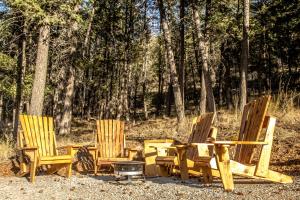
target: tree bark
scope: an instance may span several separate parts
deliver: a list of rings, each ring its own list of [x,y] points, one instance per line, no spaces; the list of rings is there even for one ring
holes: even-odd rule
[[[4,107],[3,100],[3,95],[1,91],[0,94],[0,122],[2,122],[3,118],[3,108]]]
[[[198,56],[199,58],[199,52],[198,48],[199,48],[199,43],[198,38],[196,42],[195,33],[194,31],[193,33],[193,43],[195,58],[196,63],[197,67],[198,71],[197,69],[200,78],[200,82],[201,86],[200,91],[200,98],[199,109],[200,115],[205,113],[206,111],[206,96],[207,96],[206,92],[205,81],[204,76],[203,67],[200,67],[200,62]],[[197,42],[198,44],[196,44]]]
[[[19,50],[18,55],[17,68],[16,87],[16,95],[14,108],[15,112],[14,121],[14,126],[13,137],[16,141],[17,137],[19,120],[19,115],[21,111],[22,113],[21,107],[22,109],[22,88],[26,65],[26,42],[27,26],[25,20],[23,24],[23,29],[21,33],[20,32],[21,35],[18,42],[18,48]]]
[[[77,36],[76,38],[76,33],[78,30],[78,23],[75,21],[71,21],[71,25],[69,28],[68,34],[67,35],[69,39],[70,37],[70,53],[69,51],[70,60],[66,63],[63,65],[65,72],[67,76],[67,79],[64,92],[63,105],[61,116],[58,129],[59,129],[59,134],[62,135],[68,134],[71,132],[72,110],[72,106],[74,94],[75,78],[75,65],[78,53],[77,51],[78,41]],[[79,9],[79,5],[76,5],[74,9],[76,13]]]
[[[142,84],[142,96],[144,111],[145,120],[149,119],[148,118],[148,101],[147,95],[148,97],[147,84],[147,78],[148,64],[148,60],[149,52],[148,54],[149,48],[148,46],[149,42],[149,35],[147,29],[147,1],[145,1],[144,4],[144,18],[143,20],[144,26],[143,30],[145,35],[144,34],[143,46],[144,56],[142,70],[143,77]]]
[[[207,91],[206,87],[205,78],[203,67],[202,66],[201,75],[201,88],[200,93],[201,91],[200,98],[200,114],[202,114],[206,113],[207,96]]]
[[[36,60],[35,69],[34,79],[31,98],[30,105],[30,109],[29,114],[34,115],[42,115],[43,109],[44,94],[46,82],[47,69],[48,59],[49,41],[50,39],[50,26],[48,25],[42,25],[39,29],[39,34],[37,50],[37,56]]]
[[[168,60],[170,67],[170,74],[171,82],[173,89],[174,98],[176,110],[177,117],[179,124],[183,122],[185,117],[184,112],[182,100],[182,96],[181,94],[179,85],[177,72],[175,63],[174,54],[172,49],[171,40],[171,35],[169,29],[168,21],[166,17],[165,10],[163,3],[163,0],[158,0],[159,9],[160,11],[161,23],[164,35],[165,44],[167,52]]]
[[[184,64],[185,50],[185,40],[184,36],[185,32],[184,21],[185,11],[184,13],[185,7],[185,0],[180,0],[180,53],[179,70],[179,79],[180,89],[182,98],[183,110],[184,108],[184,91],[185,79],[184,81],[185,75],[185,68]]]
[[[247,101],[247,72],[248,66],[249,46],[249,20],[250,4],[249,0],[243,0],[243,15],[244,13],[243,20],[243,34],[242,49],[241,58],[240,77],[240,108],[239,106],[240,111],[242,111]]]
[[[71,130],[72,111],[72,103],[74,92],[75,73],[75,71],[73,67],[69,67],[68,78],[66,86],[65,95],[63,105],[64,105],[63,108],[62,114],[59,126],[59,134],[62,135],[69,134]]]
[[[158,59],[158,93],[157,100],[156,111],[156,115],[159,115],[161,112],[162,105],[164,104],[164,70],[164,66],[163,59],[161,39],[159,39]]]
[[[199,13],[198,11],[194,1],[192,3],[192,8],[195,27],[196,31],[197,31],[198,47],[201,53],[202,63],[203,64],[202,68],[203,80],[202,77],[203,82],[203,84],[201,80],[201,85],[204,87],[201,87],[200,109],[202,113],[205,109],[203,108],[207,103],[207,110],[210,112],[216,112],[216,108],[215,103],[212,86],[211,79],[208,66],[208,40],[204,34],[204,38],[201,33],[200,26],[201,28],[200,21]],[[206,91],[206,98],[204,98],[203,88],[204,89],[205,87]],[[207,100],[206,104],[204,103],[205,99]]]

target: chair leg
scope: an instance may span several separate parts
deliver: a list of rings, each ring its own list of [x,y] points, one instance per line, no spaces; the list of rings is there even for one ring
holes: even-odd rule
[[[98,171],[98,167],[96,163],[94,163],[94,175],[96,176]]]
[[[216,155],[216,160],[217,164],[220,174],[221,179],[225,190],[226,191],[228,192],[233,191],[234,188],[233,177],[230,167],[230,160],[229,156],[228,147],[227,145],[220,145],[216,146],[215,145]]]
[[[203,167],[203,176],[204,182],[205,184],[209,184],[212,183],[213,180],[212,173],[211,169],[208,167]]]
[[[189,179],[188,167],[187,160],[187,156],[186,149],[184,148],[177,148],[178,154],[179,167],[180,171],[181,178],[182,180],[186,180]]]
[[[35,182],[36,176],[37,161],[35,158],[33,162],[32,160],[30,163],[30,180],[33,184]]]
[[[72,163],[68,164],[67,163],[66,177],[70,178],[72,174]]]
[[[97,164],[98,160],[97,158],[98,152],[98,150],[94,151],[91,152],[91,153],[93,157],[94,170],[94,174],[96,177],[98,170],[98,164],[97,166],[98,162]],[[101,163],[99,166],[99,170],[101,167]]]

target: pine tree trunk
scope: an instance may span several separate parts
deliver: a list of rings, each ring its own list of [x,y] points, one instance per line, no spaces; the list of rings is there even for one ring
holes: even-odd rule
[[[20,52],[18,52],[17,70],[16,87],[16,95],[14,108],[15,112],[14,121],[14,127],[13,136],[16,141],[17,137],[19,120],[19,115],[21,111],[22,113],[21,107],[22,109],[22,88],[25,71],[26,65],[26,42],[27,26],[25,22],[21,25],[23,25],[23,29],[21,35],[19,39],[18,48]]]
[[[185,79],[184,81],[185,75],[185,70],[184,61],[185,53],[185,49],[184,44],[185,46],[185,40],[184,36],[185,32],[184,21],[185,11],[184,13],[185,5],[185,0],[180,0],[180,53],[179,70],[179,79],[180,89],[182,98],[183,110],[184,108],[184,89]]]
[[[71,21],[71,25],[68,32],[68,38],[70,38],[70,44],[69,48],[70,50],[69,54],[70,60],[65,63],[63,67],[65,71],[64,73],[67,75],[66,85],[64,87],[63,103],[62,107],[61,116],[58,129],[59,129],[59,134],[61,135],[70,134],[71,130],[72,112],[72,106],[74,94],[75,78],[75,65],[78,54],[79,55],[77,51],[78,40],[76,36],[76,32],[78,31],[78,23],[75,21]],[[76,5],[74,9],[75,13],[79,10],[79,5]]]
[[[171,82],[173,89],[174,98],[177,116],[177,117],[179,124],[183,122],[185,117],[184,112],[182,100],[182,95],[181,95],[177,72],[175,63],[174,54],[172,49],[171,40],[171,34],[170,34],[168,22],[166,17],[165,10],[163,3],[163,0],[158,0],[158,3],[160,12],[162,27],[164,35],[165,43],[167,52],[168,60],[170,67],[170,74]]]
[[[3,108],[4,107],[3,100],[3,94],[4,93],[0,92],[0,122],[4,121],[3,120]]]
[[[159,115],[161,111],[162,106],[164,103],[164,96],[163,92],[164,88],[164,81],[163,77],[164,71],[163,57],[161,49],[161,40],[159,40],[158,64],[159,69],[158,70],[158,93],[157,100],[156,111],[156,115]]]
[[[203,68],[202,67],[201,74],[201,89],[200,93],[201,91],[200,98],[200,114],[202,114],[206,113],[206,109],[207,97],[207,92],[206,88],[205,77]]]
[[[192,2],[193,17],[194,19],[195,28],[197,32],[197,37],[199,44],[199,49],[201,53],[202,60],[203,66],[202,65],[203,80],[203,84],[201,80],[201,85],[204,85],[205,82],[207,105],[207,110],[210,112],[216,112],[216,108],[215,103],[212,86],[210,72],[209,74],[208,61],[208,44],[209,44],[207,39],[204,35],[204,39],[202,36],[200,26],[201,28],[199,13],[196,7],[195,2]],[[203,109],[204,105],[204,93],[203,96],[203,98],[201,94],[200,105],[200,109],[202,113],[206,109]],[[203,89],[201,89],[201,93],[203,92]],[[200,87],[203,88],[205,87]]]
[[[143,44],[144,56],[142,70],[143,75],[142,90],[142,97],[143,101],[144,113],[145,120],[149,119],[148,118],[148,109],[147,86],[148,63],[149,51],[149,34],[147,30],[147,1],[145,1],[144,4],[144,18],[143,20],[144,26],[143,30],[145,35],[144,36]]]
[[[75,69],[74,71],[73,67],[69,67],[68,78],[66,86],[65,95],[63,104],[64,106],[63,107],[62,114],[59,126],[59,134],[62,135],[69,134],[71,130],[72,111],[72,104],[74,92],[75,73]]]
[[[241,58],[240,77],[240,111],[242,111],[247,101],[247,73],[248,65],[249,45],[249,17],[250,7],[249,0],[243,0],[243,11],[244,15],[243,20],[243,34],[242,49]]]
[[[65,83],[67,79],[67,74],[65,66],[63,66],[60,70],[59,75],[58,82],[55,88],[53,100],[54,103],[53,107],[53,111],[55,118],[55,126],[58,131],[59,132],[61,120],[62,120],[62,116],[63,104],[62,100],[65,92]]]
[[[196,82],[196,77],[193,65],[192,60],[190,60],[190,67],[192,75],[193,83],[193,96],[194,106],[197,107],[198,107],[199,103],[198,105],[197,93]]]
[[[230,66],[228,62],[225,66],[225,73],[224,78],[225,78],[224,82],[225,80],[225,86],[224,84],[226,96],[227,109],[231,110],[232,108],[233,110],[232,95],[231,88],[231,83],[232,81],[230,77],[231,77]]]
[[[205,81],[204,76],[203,67],[200,67],[200,62],[198,56],[199,58],[199,52],[198,47],[199,49],[199,43],[198,38],[196,42],[195,33],[194,31],[193,33],[193,43],[194,51],[198,74],[199,74],[201,87],[200,93],[200,97],[199,110],[200,114],[204,114],[206,111],[206,92]],[[197,42],[198,40],[198,44],[196,44]]]
[[[146,120],[148,119],[148,112],[147,103],[148,105],[147,100],[147,73],[148,57],[147,59],[148,55],[148,45],[146,45],[146,49],[144,50],[145,52],[143,65],[142,70],[143,75],[142,90],[142,95],[144,111],[144,115]]]
[[[44,25],[39,28],[39,34],[37,50],[37,56],[36,60],[35,69],[34,79],[31,98],[30,105],[30,109],[29,114],[34,115],[42,115],[43,109],[44,94],[46,82],[47,69],[48,59],[49,41],[50,39],[50,26],[48,25]]]

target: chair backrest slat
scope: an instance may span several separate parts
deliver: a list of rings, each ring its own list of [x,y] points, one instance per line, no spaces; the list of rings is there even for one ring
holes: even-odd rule
[[[29,142],[25,144],[27,145],[32,146],[34,146],[33,142],[32,135],[33,130],[31,130],[29,122],[28,117],[25,117],[24,122],[25,120],[25,127],[27,131],[27,135],[24,136],[27,137],[28,141]]]
[[[210,136],[211,133],[210,130],[211,127],[215,116],[215,113],[207,113],[193,119],[192,130],[192,132],[189,138],[188,143],[205,143]],[[187,157],[190,159],[195,159],[196,155],[197,157],[198,155],[197,149],[189,149],[187,152]]]
[[[101,136],[101,132],[100,127],[101,129],[100,122],[99,120],[96,121],[96,125],[97,129],[96,127],[95,140],[95,146],[98,147],[99,145],[99,154],[101,155],[105,154],[103,152],[102,144],[103,145]]]
[[[109,149],[108,147],[109,151],[109,157],[113,157],[114,151],[113,135],[114,135],[113,129],[113,125],[112,120],[108,120],[108,131],[109,135],[108,137],[109,145]]]
[[[114,120],[111,119],[107,120],[97,120],[96,124],[97,126],[97,144],[99,151],[100,157],[111,158],[116,157],[120,157],[124,156],[125,141],[124,138],[124,122],[118,120]]]
[[[20,139],[19,143],[20,147],[24,147],[26,145],[24,144],[29,144],[29,140],[28,133],[26,125],[25,119],[21,114],[20,119],[20,123],[22,127],[22,132],[19,133],[19,139]]]
[[[34,126],[36,141],[37,144],[36,145],[38,148],[38,153],[39,155],[43,155],[41,151],[41,137],[40,137],[42,133],[42,131],[39,127],[38,118],[37,116],[32,116],[32,118]]]
[[[30,147],[37,147],[38,149],[38,156],[50,156],[55,155],[57,154],[55,136],[53,124],[53,118],[49,117],[36,116],[26,115],[20,115],[20,121],[22,129],[22,132],[18,133],[23,135],[19,137],[24,139],[22,140],[23,146]]]
[[[256,141],[259,139],[261,132],[268,107],[270,100],[271,96],[263,96],[255,100],[250,102],[244,107],[240,129],[239,138],[240,141]],[[253,157],[254,151],[256,147],[252,145],[237,145],[236,149],[235,154],[234,160],[238,161],[238,162],[246,164],[250,164]]]
[[[115,145],[116,143],[115,150],[115,156],[117,157],[121,156],[121,142],[119,138],[121,137],[120,130],[121,130],[120,127],[120,121],[118,120],[114,120],[115,126]]]

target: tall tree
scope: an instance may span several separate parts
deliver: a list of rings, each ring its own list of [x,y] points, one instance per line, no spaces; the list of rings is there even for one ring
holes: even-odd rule
[[[185,19],[184,21],[185,15],[185,0],[180,0],[180,52],[179,71],[179,79],[180,89],[182,97],[182,102],[183,104],[184,106],[184,103],[185,97],[184,99],[185,93],[184,89],[185,87],[185,68],[184,64],[185,52]],[[183,105],[183,109],[184,109],[184,107]]]
[[[211,77],[209,72],[208,61],[209,54],[208,49],[209,42],[208,39],[207,34],[202,34],[201,31],[201,26],[199,13],[196,4],[196,0],[193,0],[191,5],[193,14],[195,28],[196,30],[198,42],[198,49],[200,50],[202,61],[202,74],[203,78],[200,79],[203,80],[204,78],[206,92],[205,93],[203,89],[201,90],[200,107],[201,108],[203,109],[203,105],[207,105],[207,110],[210,112],[216,112],[216,107],[213,92]],[[206,100],[206,103],[202,102]],[[201,110],[201,112],[204,112],[204,110]],[[204,33],[206,32],[204,29]],[[205,13],[208,14],[208,12]],[[206,99],[205,97],[206,94]]]
[[[68,19],[70,26],[66,26],[67,34],[67,38],[69,39],[68,44],[68,54],[69,60],[65,62],[67,63],[61,63],[63,64],[62,68],[64,71],[65,76],[62,84],[64,85],[62,99],[62,109],[60,113],[59,114],[61,115],[60,120],[57,127],[60,135],[69,134],[71,131],[71,126],[73,103],[74,92],[75,80],[75,72],[76,62],[78,58],[79,55],[83,55],[84,54],[79,54],[77,50],[78,42],[78,37],[76,37],[79,27],[78,22],[74,19]],[[79,4],[74,4],[73,14],[77,14],[79,10]]]
[[[22,91],[24,75],[25,70],[26,66],[26,43],[27,25],[25,19],[23,19],[20,25],[23,26],[21,33],[19,33],[20,35],[18,43],[18,48],[19,52],[18,53],[17,68],[16,87],[16,91],[15,106],[14,127],[14,137],[16,140],[18,131],[19,115],[21,111],[22,113]]]
[[[165,9],[163,2],[163,0],[158,0],[159,12],[160,10],[161,25],[163,32],[167,54],[167,56],[170,68],[170,74],[171,82],[173,89],[174,98],[177,116],[178,122],[179,120],[179,124],[183,122],[185,117],[184,112],[182,97],[178,80],[178,76],[177,72],[176,67],[173,50],[172,49],[171,39],[171,35]]]
[[[44,96],[46,81],[47,69],[48,61],[49,39],[50,41],[50,25],[46,24],[41,25],[39,29],[39,34],[37,48],[37,54],[35,66],[35,70],[34,79],[31,98],[30,103],[30,107],[29,114],[36,115],[42,115],[43,109]]]
[[[242,111],[247,101],[247,75],[248,65],[249,45],[249,23],[250,5],[250,1],[248,0],[243,0],[243,33],[242,50],[241,57],[240,76],[240,111]]]

